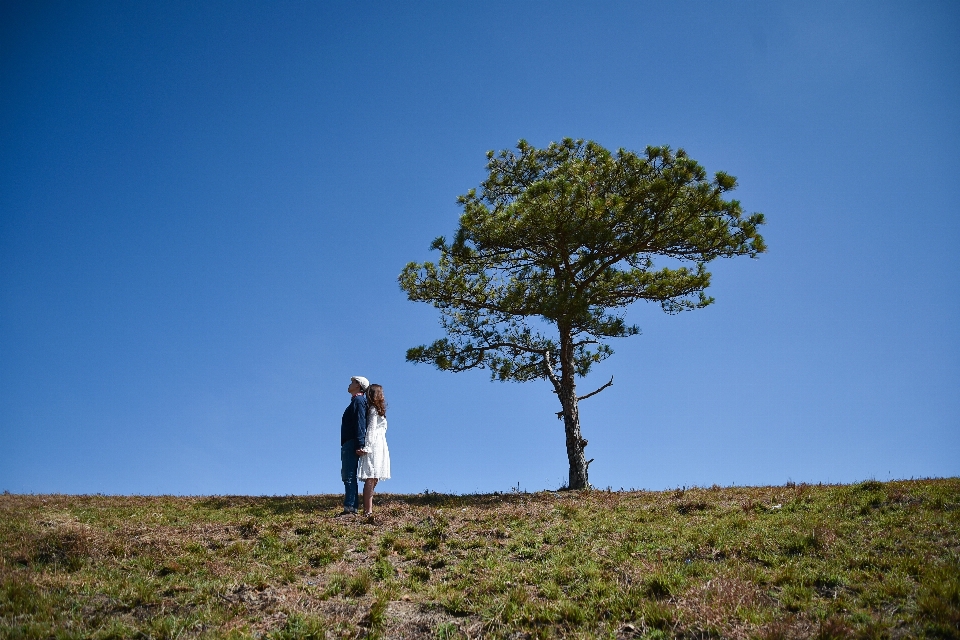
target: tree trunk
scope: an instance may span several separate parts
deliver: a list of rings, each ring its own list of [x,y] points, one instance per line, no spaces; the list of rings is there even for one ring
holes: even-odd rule
[[[570,333],[561,329],[560,362],[561,373],[558,394],[562,406],[566,440],[566,446],[569,464],[569,472],[568,489],[584,489],[590,487],[588,479],[588,463],[585,458],[584,452],[587,442],[581,435],[575,379],[574,350]]]

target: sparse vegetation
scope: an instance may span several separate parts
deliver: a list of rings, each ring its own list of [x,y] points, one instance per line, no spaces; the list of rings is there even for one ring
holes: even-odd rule
[[[960,638],[960,478],[835,486],[786,485],[781,487],[688,489],[665,492],[545,492],[533,494],[382,496],[376,524],[357,519],[333,519],[339,497],[216,497],[0,496],[0,637],[5,638],[370,638],[564,637],[645,638]]]

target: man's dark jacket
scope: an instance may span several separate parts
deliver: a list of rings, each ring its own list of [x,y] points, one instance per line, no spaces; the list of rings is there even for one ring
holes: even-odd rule
[[[366,429],[366,410],[367,406],[365,394],[352,397],[349,405],[343,413],[341,428],[341,445],[351,440],[357,440],[357,448],[363,448],[365,445]]]

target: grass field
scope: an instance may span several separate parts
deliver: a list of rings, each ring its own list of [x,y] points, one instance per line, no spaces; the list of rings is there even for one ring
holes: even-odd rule
[[[192,638],[196,637],[337,638],[579,637],[600,638],[960,638],[960,478],[833,486],[702,488],[661,492],[553,492],[457,496],[440,494],[379,496],[376,522],[334,518],[340,496],[274,497],[138,497],[25,495],[0,495],[0,638]]]

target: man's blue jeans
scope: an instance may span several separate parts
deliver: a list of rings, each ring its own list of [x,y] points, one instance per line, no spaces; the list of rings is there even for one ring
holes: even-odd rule
[[[356,453],[357,445],[356,439],[352,439],[341,445],[341,476],[345,487],[344,494],[344,510],[356,512],[358,507],[358,483],[357,479],[359,458]]]

